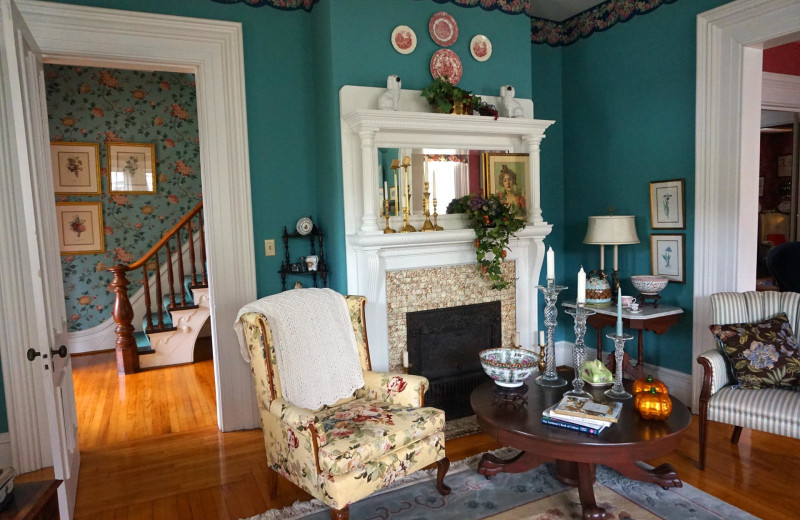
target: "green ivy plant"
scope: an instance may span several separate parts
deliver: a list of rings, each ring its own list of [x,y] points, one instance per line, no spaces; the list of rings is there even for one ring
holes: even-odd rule
[[[473,95],[468,91],[451,84],[445,76],[441,76],[434,79],[430,84],[421,91],[421,96],[425,97],[429,104],[439,112],[447,114],[451,113],[455,103],[462,103],[464,107],[468,109],[470,113],[482,105],[481,96]]]
[[[515,207],[506,205],[495,195],[490,195],[487,199],[475,194],[471,194],[454,200],[448,205],[447,213],[468,213],[468,225],[475,231],[476,237],[474,244],[476,251],[477,268],[480,274],[488,279],[495,290],[501,290],[510,286],[512,282],[504,278],[501,268],[501,264],[507,255],[509,239],[518,231],[525,228],[525,221],[519,218],[521,212]]]

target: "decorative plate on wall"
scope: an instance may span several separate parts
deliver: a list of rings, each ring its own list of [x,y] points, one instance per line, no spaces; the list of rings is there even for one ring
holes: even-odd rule
[[[443,47],[447,47],[455,43],[458,37],[458,25],[452,16],[445,12],[438,12],[433,15],[429,22],[429,33],[434,42]]]
[[[430,66],[431,75],[435,79],[443,75],[448,81],[454,85],[458,84],[462,76],[462,64],[460,59],[456,53],[448,49],[440,49],[434,53],[431,59]]]
[[[415,32],[409,27],[405,25],[399,25],[393,31],[391,37],[391,43],[396,51],[402,54],[409,54],[415,50],[417,43],[417,38]]]
[[[492,45],[490,40],[485,35],[477,35],[472,38],[470,45],[470,50],[474,59],[480,62],[486,61],[492,56]]]
[[[298,234],[303,235],[308,235],[313,229],[313,224],[312,220],[308,217],[303,217],[297,221],[296,228]]]

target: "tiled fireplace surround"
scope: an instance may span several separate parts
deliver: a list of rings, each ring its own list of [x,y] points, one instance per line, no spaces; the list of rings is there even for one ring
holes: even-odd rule
[[[540,195],[540,172],[539,149],[545,129],[554,122],[533,119],[533,102],[519,98],[526,116],[518,119],[433,114],[419,91],[401,90],[399,111],[376,111],[378,97],[385,91],[379,88],[344,86],[340,92],[340,102],[348,293],[367,296],[367,327],[373,371],[400,370],[406,345],[406,312],[443,308],[501,300],[502,345],[512,345],[518,330],[523,345],[532,345],[537,339],[539,294],[537,288],[545,252],[543,241],[552,228],[542,217]],[[456,215],[440,215],[439,223],[446,228],[441,232],[383,234],[384,221],[380,218],[380,202],[377,191],[379,177],[377,156],[378,148],[419,148],[424,147],[487,150],[502,150],[530,155],[527,226],[510,241],[503,272],[516,283],[504,291],[495,291],[475,270],[474,232]],[[414,215],[410,222],[419,228],[422,216]],[[481,96],[489,102],[497,104],[499,100],[491,96]],[[394,229],[400,226],[397,216],[389,223]],[[447,205],[439,200],[439,211]]]

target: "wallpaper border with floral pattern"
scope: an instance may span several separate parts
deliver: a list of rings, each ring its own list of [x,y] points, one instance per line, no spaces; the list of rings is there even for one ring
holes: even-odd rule
[[[676,2],[678,0],[608,0],[561,22],[533,17],[530,13],[531,0],[433,0],[439,4],[452,3],[460,7],[479,7],[487,11],[498,10],[508,14],[524,14],[531,17],[531,42],[535,44],[546,43],[553,47],[570,45],[581,38],[588,38],[592,33],[605,31],[619,22],[625,22],[637,15],[647,14],[662,5]],[[241,3],[255,7],[269,6],[280,10],[295,10],[302,9],[310,12],[317,0],[211,0],[218,3],[230,4]]]

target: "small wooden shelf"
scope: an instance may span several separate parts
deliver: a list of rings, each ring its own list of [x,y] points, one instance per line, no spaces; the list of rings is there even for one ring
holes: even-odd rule
[[[306,235],[302,235],[294,231],[289,233],[287,227],[284,227],[283,238],[285,253],[284,259],[278,272],[281,276],[282,288],[283,292],[287,289],[286,282],[287,276],[294,275],[311,276],[313,283],[313,287],[318,287],[318,278],[322,287],[328,287],[328,279],[329,267],[326,262],[324,254],[324,233],[318,225],[314,224],[312,231]],[[318,260],[317,269],[312,271],[307,269],[305,265],[301,266],[306,270],[291,270],[292,263],[290,249],[290,239],[308,239],[310,252],[308,256],[317,256]],[[299,257],[295,264],[301,264]]]

